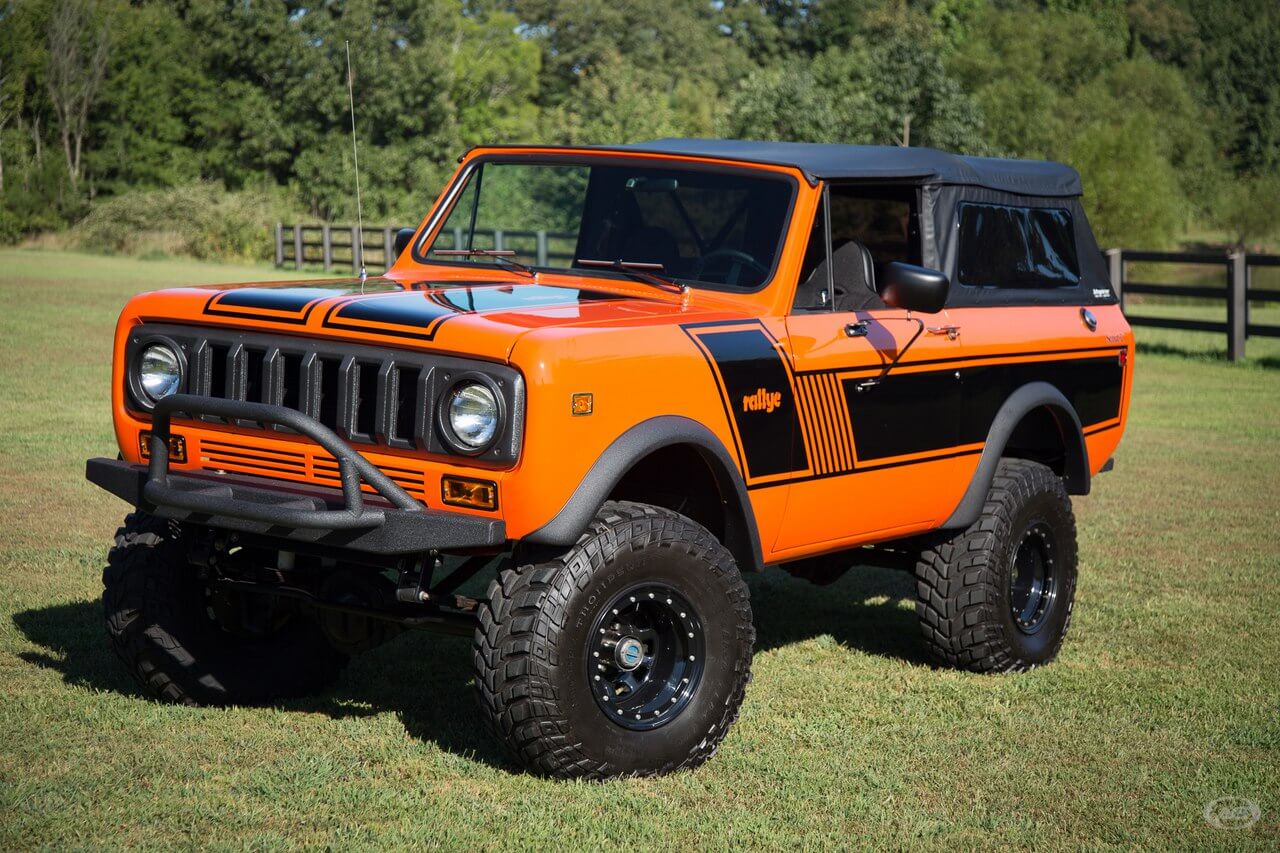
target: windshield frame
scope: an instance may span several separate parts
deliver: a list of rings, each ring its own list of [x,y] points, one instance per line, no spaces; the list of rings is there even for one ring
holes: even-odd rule
[[[427,256],[426,250],[433,242],[464,192],[477,168],[484,163],[513,164],[545,164],[587,166],[624,166],[642,164],[664,169],[718,174],[737,175],[776,180],[786,184],[789,194],[771,264],[760,285],[751,288],[683,278],[673,280],[692,289],[734,294],[754,294],[769,288],[774,282],[791,232],[796,203],[799,193],[799,182],[795,176],[785,171],[730,163],[693,161],[652,155],[634,156],[612,154],[572,153],[535,153],[497,152],[477,155],[469,160],[446,190],[425,228],[411,246],[411,257],[415,263],[426,266],[438,265],[472,270],[490,268],[470,261],[449,261]],[[579,267],[530,266],[538,273],[600,279],[608,281],[634,281],[627,272]]]

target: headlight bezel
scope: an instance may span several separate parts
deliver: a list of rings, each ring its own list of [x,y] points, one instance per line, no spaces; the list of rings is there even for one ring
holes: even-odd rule
[[[482,456],[500,441],[506,429],[508,416],[506,398],[497,382],[487,374],[476,371],[467,371],[450,377],[435,404],[435,420],[441,437],[452,452],[471,457]],[[449,409],[455,391],[467,385],[480,385],[493,397],[496,413],[496,421],[492,437],[482,445],[474,446],[461,439],[456,433],[452,425]]]
[[[143,410],[149,412],[153,410],[157,401],[146,390],[142,380],[141,369],[144,356],[152,347],[161,346],[167,349],[174,355],[178,370],[178,384],[175,393],[183,393],[186,389],[189,377],[189,364],[184,347],[171,338],[161,335],[150,335],[137,341],[132,348],[127,367],[127,382],[133,404]]]

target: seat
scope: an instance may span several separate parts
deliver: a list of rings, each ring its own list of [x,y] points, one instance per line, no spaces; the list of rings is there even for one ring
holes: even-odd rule
[[[873,261],[869,250],[860,242],[848,241],[835,250],[829,259],[823,259],[800,287],[800,292],[806,296],[803,303],[797,298],[797,304],[803,304],[811,308],[825,307],[824,297],[827,286],[827,270],[830,263],[834,285],[834,311],[849,312],[883,309],[887,307],[876,291]]]

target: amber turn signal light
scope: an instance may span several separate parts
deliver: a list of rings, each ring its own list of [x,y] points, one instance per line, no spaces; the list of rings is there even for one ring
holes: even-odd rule
[[[593,393],[574,393],[571,399],[571,408],[572,414],[576,416],[583,415],[590,415],[593,411]]]
[[[185,438],[181,435],[171,433],[168,442],[168,453],[170,461],[182,464],[187,461],[187,452]],[[150,440],[153,434],[147,430],[139,433],[139,443],[140,457],[144,460],[150,460]]]
[[[493,511],[498,507],[497,488],[495,482],[472,480],[446,476],[442,478],[442,499],[444,504],[482,510]]]

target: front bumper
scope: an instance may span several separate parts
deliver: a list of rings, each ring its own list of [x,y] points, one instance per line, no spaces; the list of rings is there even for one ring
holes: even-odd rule
[[[101,458],[87,460],[86,479],[145,511],[164,517],[217,528],[261,534],[283,539],[381,554],[406,554],[433,550],[468,550],[493,548],[505,544],[505,524],[501,520],[425,508],[329,429],[297,411],[280,406],[175,394],[155,405],[148,466]],[[170,416],[177,411],[185,416],[208,415],[278,424],[310,437],[337,459],[343,490],[311,488],[260,477],[194,472],[178,475],[169,473]],[[366,504],[361,482],[371,485],[378,494],[375,505]]]

